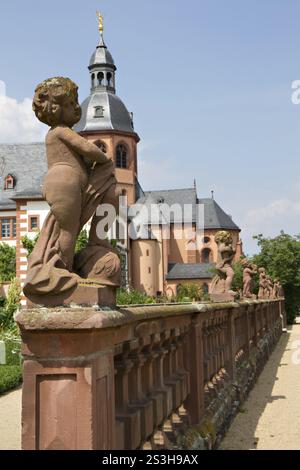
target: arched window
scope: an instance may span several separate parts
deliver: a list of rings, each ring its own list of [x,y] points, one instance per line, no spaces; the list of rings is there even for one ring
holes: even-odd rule
[[[107,148],[106,144],[102,141],[100,140],[95,141],[94,143],[102,152],[106,154],[107,152]]]
[[[112,75],[109,71],[107,74],[107,86],[110,87],[112,86]]]
[[[14,189],[15,183],[14,177],[11,175],[7,175],[7,177],[5,179],[5,188],[4,188],[5,190]]]
[[[93,88],[95,84],[95,75],[94,72],[91,76],[91,81],[92,83],[91,82],[92,88]]]
[[[211,261],[211,250],[208,248],[206,248],[202,250],[201,257],[201,262],[204,263],[210,263]]]
[[[206,236],[203,238],[203,243],[207,244],[208,243],[210,242],[210,237]]]
[[[98,82],[98,86],[102,86],[103,84],[104,76],[103,72],[99,72],[97,76]]]
[[[205,283],[202,285],[203,291],[206,295],[207,294],[209,293],[209,289],[208,284]]]
[[[118,168],[122,168],[126,169],[128,165],[128,152],[127,148],[124,144],[120,144],[117,146],[116,153],[116,167]]]

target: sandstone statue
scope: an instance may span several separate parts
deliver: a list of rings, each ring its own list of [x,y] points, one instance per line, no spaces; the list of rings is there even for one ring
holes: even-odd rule
[[[232,267],[232,263],[235,255],[235,251],[232,244],[233,242],[231,234],[226,231],[218,231],[214,238],[218,246],[218,261],[216,267],[217,272],[212,281],[210,289],[210,296],[212,301],[226,301],[233,300],[238,294],[231,289],[234,276],[234,271]]]
[[[243,266],[243,292],[242,297],[245,298],[249,298],[254,299],[257,297],[256,296],[253,292],[253,277],[257,272],[257,266],[253,264],[251,264],[247,258],[244,258],[241,262]]]
[[[274,299],[281,297],[280,293],[281,289],[281,285],[280,282],[278,278],[275,278],[274,280],[273,291],[273,295],[272,295]]]
[[[25,295],[35,304],[48,306],[59,305],[73,301],[81,303],[81,296],[88,299],[94,299],[91,288],[110,287],[114,290],[120,283],[120,261],[117,253],[108,242],[97,237],[97,224],[100,219],[96,214],[97,207],[103,202],[117,205],[117,194],[113,163],[97,146],[88,141],[71,129],[80,120],[81,110],[78,100],[78,86],[68,78],[56,77],[44,81],[36,88],[33,103],[33,109],[38,119],[50,127],[46,140],[48,171],[44,181],[42,192],[50,207],[50,211],[41,231],[38,241],[29,259],[28,273],[24,288]],[[82,229],[92,218],[88,246],[75,257],[75,248],[77,237]]]
[[[266,276],[267,284],[267,295],[270,300],[271,298],[272,300],[273,296],[274,287],[272,279],[269,275]]]
[[[261,299],[267,299],[269,295],[268,284],[267,277],[266,273],[265,268],[260,268],[258,269],[259,275],[259,287],[258,298]]]

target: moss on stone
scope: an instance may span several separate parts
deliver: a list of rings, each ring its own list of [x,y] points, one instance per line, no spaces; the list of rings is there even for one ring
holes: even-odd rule
[[[180,446],[185,449],[192,450],[198,449],[199,450],[212,447],[216,444],[217,434],[215,426],[210,418],[206,417],[201,423],[200,425],[192,426],[185,430],[184,434],[180,437]],[[205,445],[205,443],[210,443],[210,445]]]

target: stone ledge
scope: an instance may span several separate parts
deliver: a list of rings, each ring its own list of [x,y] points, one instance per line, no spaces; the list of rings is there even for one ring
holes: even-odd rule
[[[15,320],[21,329],[28,330],[79,330],[102,329],[116,327],[145,320],[157,319],[162,317],[179,316],[190,314],[197,314],[216,311],[226,309],[233,309],[237,308],[241,305],[253,305],[274,302],[278,300],[249,300],[240,302],[212,303],[161,304],[145,305],[117,308],[113,310],[109,309],[101,309],[97,307],[55,307],[51,308],[41,307],[34,308],[30,310],[19,310],[15,316]]]

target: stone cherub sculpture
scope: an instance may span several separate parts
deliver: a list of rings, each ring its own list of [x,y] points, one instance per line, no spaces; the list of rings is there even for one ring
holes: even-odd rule
[[[267,299],[269,296],[268,282],[266,273],[265,268],[262,268],[262,267],[258,269],[259,275],[259,286],[258,299]]]
[[[280,280],[277,278],[274,279],[273,292],[273,298],[277,299],[278,298],[284,297],[284,294],[282,286]]]
[[[253,264],[251,264],[249,260],[245,257],[241,262],[243,266],[243,294],[243,298],[252,298],[250,299],[256,298],[256,295],[252,293],[253,287],[253,277],[257,272],[257,266]]]
[[[79,286],[118,286],[120,277],[120,262],[117,253],[107,241],[98,239],[96,232],[97,224],[100,219],[95,213],[98,206],[103,202],[117,205],[116,183],[112,161],[94,144],[88,141],[72,130],[73,125],[79,121],[81,116],[81,109],[78,103],[78,87],[68,78],[56,77],[44,81],[36,88],[33,103],[33,109],[38,119],[50,126],[46,139],[48,170],[43,186],[43,195],[50,207],[50,211],[41,231],[38,241],[29,259],[28,273],[23,292],[33,303],[41,305],[58,305],[72,301],[72,296]],[[92,217],[88,246],[74,258],[76,240],[81,230]],[[75,297],[80,304],[80,296]]]
[[[216,267],[217,272],[212,281],[210,289],[210,296],[212,301],[220,301],[233,300],[237,294],[231,289],[234,276],[234,271],[232,267],[232,263],[235,255],[235,251],[232,245],[233,241],[230,233],[226,231],[218,231],[214,238],[218,246],[218,261]]]
[[[272,299],[273,297],[273,293],[274,287],[272,279],[269,275],[266,276],[267,284],[267,295],[269,299]]]

